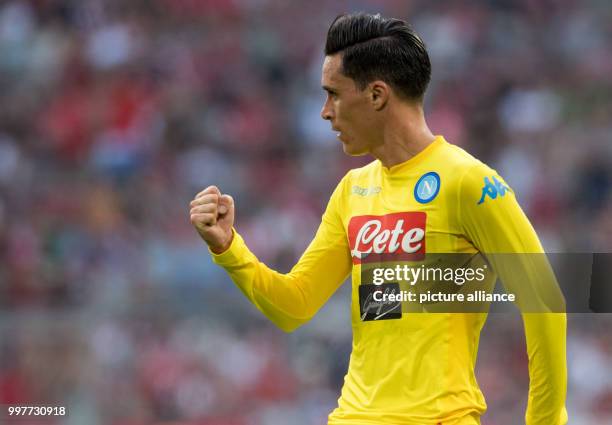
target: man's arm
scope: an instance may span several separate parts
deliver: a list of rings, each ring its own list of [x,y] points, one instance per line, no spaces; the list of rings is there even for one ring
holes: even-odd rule
[[[521,299],[518,306],[521,311],[524,324],[529,362],[530,389],[526,417],[526,425],[562,425],[567,423],[567,413],[564,405],[567,387],[566,348],[566,313],[553,313],[549,311],[563,311],[563,299],[536,233],[518,204],[514,194],[497,173],[481,163],[469,169],[464,175],[459,186],[459,217],[467,237],[492,263],[506,289],[516,293]],[[533,252],[533,255],[515,255]]]
[[[351,262],[347,240],[339,213],[339,207],[344,189],[344,178],[332,195],[315,237],[297,263],[288,274],[281,274],[263,264],[248,248],[240,235],[233,229],[234,207],[233,200],[226,195],[222,195],[214,185],[199,193],[191,204],[191,220],[201,236],[207,242],[214,262],[224,268],[238,287],[253,304],[276,325],[285,331],[289,332],[311,319],[314,315],[344,281],[350,272]]]

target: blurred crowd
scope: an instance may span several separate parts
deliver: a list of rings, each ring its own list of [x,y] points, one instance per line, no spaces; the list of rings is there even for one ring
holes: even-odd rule
[[[8,0],[0,3],[0,404],[44,402],[69,406],[70,416],[53,423],[86,425],[195,424],[220,425],[318,425],[335,405],[350,351],[349,288],[342,288],[312,323],[288,337],[267,323],[213,263],[189,222],[188,203],[195,194],[212,183],[236,199],[238,229],[259,258],[279,270],[288,271],[314,234],[327,199],[343,173],[370,160],[344,157],[328,123],[321,120],[320,68],[326,29],[339,12],[363,10],[407,19],[427,43],[434,72],[425,105],[431,129],[495,167],[513,188],[549,252],[612,252],[612,7],[607,0],[384,1],[162,0]],[[602,314],[571,316],[568,343],[570,390],[567,405],[574,425],[612,424],[612,316]],[[491,411],[483,425],[514,425],[522,418],[528,379],[520,319],[495,315],[485,329],[477,371]]]

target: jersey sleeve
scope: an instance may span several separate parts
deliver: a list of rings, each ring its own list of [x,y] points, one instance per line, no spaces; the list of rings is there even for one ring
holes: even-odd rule
[[[496,172],[483,164],[478,164],[468,169],[460,180],[458,194],[459,219],[465,235],[479,251],[485,255],[498,275],[506,290],[516,294],[524,325],[529,362],[530,387],[526,418],[526,425],[562,425],[567,423],[567,413],[564,405],[567,390],[566,349],[566,318],[563,298],[550,265],[533,227],[520,207],[512,190]]]
[[[283,274],[271,269],[263,263],[249,250],[241,236],[234,229],[234,238],[229,248],[221,254],[211,253],[214,262],[224,268],[241,291],[262,313],[283,330],[289,332],[311,319],[329,298],[346,279],[351,269],[351,262],[348,244],[340,213],[342,204],[346,194],[345,188],[347,177],[345,176],[333,192],[314,238],[301,257],[289,273]]]

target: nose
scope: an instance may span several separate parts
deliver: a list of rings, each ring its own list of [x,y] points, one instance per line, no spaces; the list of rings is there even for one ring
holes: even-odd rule
[[[331,120],[333,115],[330,105],[329,99],[327,99],[324,104],[321,110],[320,114],[322,119],[327,120]]]

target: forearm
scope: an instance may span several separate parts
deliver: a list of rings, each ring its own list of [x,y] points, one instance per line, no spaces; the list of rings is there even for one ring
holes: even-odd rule
[[[234,231],[234,237],[228,250],[220,254],[212,253],[213,261],[225,269],[233,281],[250,301],[267,317],[280,328],[286,331],[291,331],[311,319],[318,310],[346,277],[338,266],[330,270],[333,265],[329,259],[333,254],[333,247],[329,247],[327,255],[322,255],[321,248],[311,246],[290,273],[283,274],[271,269],[261,262],[257,258],[248,248],[239,234]]]
[[[526,420],[526,425],[562,425],[567,423],[567,413],[565,409],[565,401],[567,389],[566,342],[566,315],[562,313],[524,313],[523,317],[529,361],[530,386]]]

